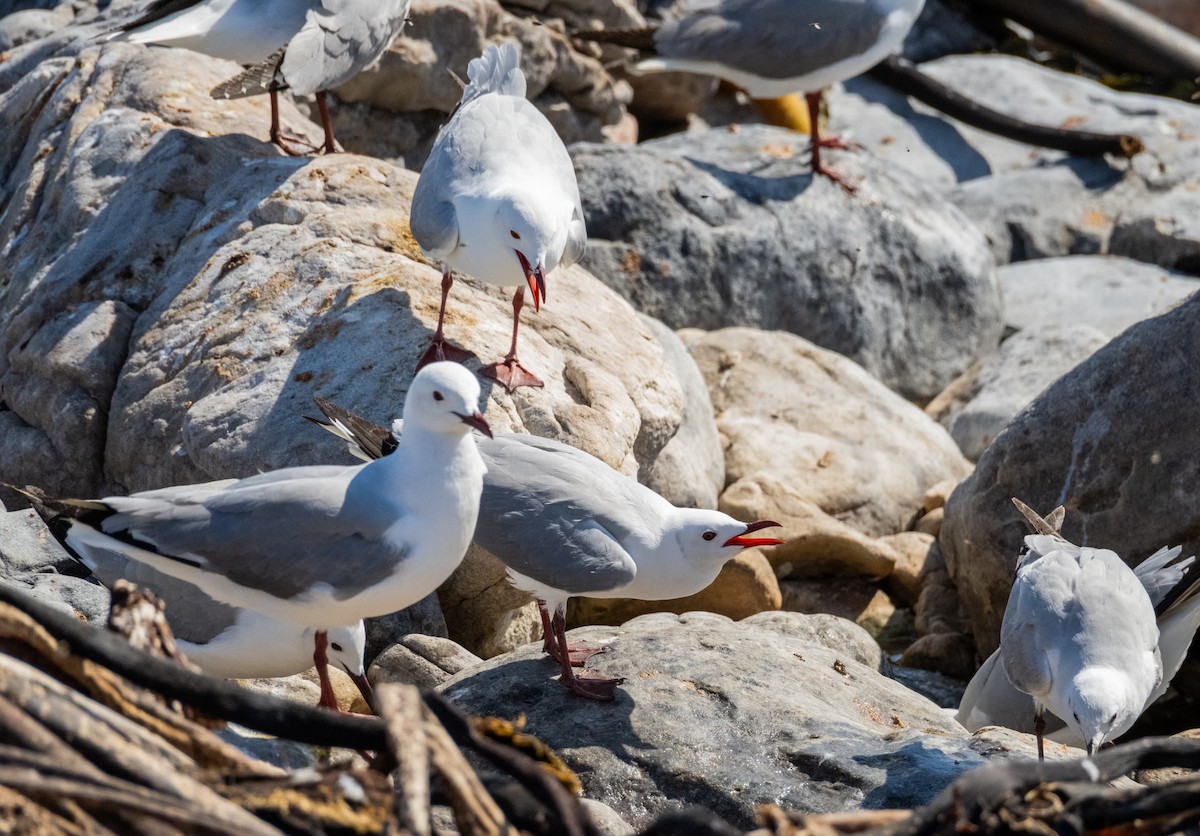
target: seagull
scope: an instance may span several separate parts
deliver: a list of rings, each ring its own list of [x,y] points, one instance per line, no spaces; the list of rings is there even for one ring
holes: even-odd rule
[[[583,257],[587,236],[574,168],[564,145],[547,119],[526,98],[526,80],[519,66],[520,47],[511,42],[490,46],[467,66],[469,80],[461,99],[437,137],[415,188],[410,217],[411,231],[425,255],[444,264],[439,315],[434,340],[417,367],[438,360],[464,360],[471,354],[443,339],[443,323],[454,270],[500,286],[514,286],[512,343],[505,360],[484,367],[482,372],[512,391],[520,386],[541,387],[544,383],[520,364],[517,355],[519,318],[527,284],[537,311],[546,298],[546,276],[559,266],[571,266]]]
[[[372,690],[365,673],[365,626],[361,620],[352,626],[329,627],[322,646],[315,628],[305,628],[250,610],[229,606],[213,599],[196,586],[174,578],[115,551],[92,549],[75,556],[108,588],[122,578],[150,590],[164,602],[166,615],[180,650],[207,675],[231,679],[250,679],[284,677],[301,673],[316,665],[321,691],[319,705],[337,710],[338,706],[326,665],[331,662],[342,669],[354,682],[369,705],[374,705]]]
[[[185,48],[215,57],[233,60],[248,67],[244,72],[212,89],[213,98],[238,98],[268,92],[271,110],[270,140],[288,154],[298,154],[290,145],[303,142],[283,135],[279,123],[278,91],[290,88],[296,95],[315,95],[324,131],[323,153],[334,153],[337,148],[327,106],[326,93],[375,63],[404,28],[411,0],[153,0],[142,14],[107,35],[111,39]]]
[[[1108,739],[1118,737],[1132,726],[1163,678],[1155,609],[1142,582],[1114,551],[1077,546],[1062,538],[1056,527],[1015,498],[1014,502],[1037,532],[1024,538],[1028,552],[1022,557],[1002,622],[1000,658],[1011,685],[1033,698],[1035,731],[1040,759],[1044,759],[1044,710],[1049,709],[1084,741],[1089,758]]]
[[[97,500],[63,500],[77,510],[77,518],[66,520],[64,541],[78,555],[109,551],[195,585],[214,600],[302,628],[314,627],[318,653],[322,653],[330,629],[405,608],[425,597],[446,579],[461,561],[475,528],[484,467],[470,429],[491,433],[478,408],[480,385],[472,374],[455,363],[436,363],[421,370],[411,384],[403,409],[408,432],[388,458],[355,467],[292,467],[242,479],[174,487]]]
[[[612,700],[620,679],[584,678],[572,670],[599,649],[571,647],[565,634],[565,607],[570,596],[667,600],[696,594],[712,583],[726,562],[747,547],[780,545],[783,540],[749,536],[761,529],[780,526],[774,521],[740,522],[718,511],[675,507],[656,493],[585,452],[553,440],[530,435],[500,433],[492,439],[480,439],[479,449],[487,466],[474,540],[507,565],[512,585],[537,597],[544,633],[543,649],[560,664],[563,683],[575,694],[597,700]],[[367,460],[386,458],[403,442],[403,422],[396,422],[390,431],[320,398],[315,400],[326,419],[309,419],[348,442],[351,454]]]
[[[820,90],[863,73],[899,49],[923,8],[924,0],[693,0],[685,4],[681,17],[642,29],[576,31],[575,39],[617,44],[650,54],[630,68],[635,72],[682,71],[718,77],[746,90],[756,100],[772,100],[799,92],[805,93],[811,142],[811,168],[853,192],[855,187],[842,175],[822,164],[820,148],[847,148],[851,146],[839,138],[819,136]]]
[[[1200,567],[1193,556],[1176,562],[1183,549],[1177,547],[1161,548],[1133,569],[1156,609],[1159,632],[1158,646],[1163,666],[1162,680],[1146,701],[1146,708],[1158,700],[1166,691],[1184,661],[1200,623]],[[1034,702],[1030,696],[1017,690],[1004,674],[998,649],[983,664],[967,686],[956,715],[958,722],[971,732],[990,725],[1004,726],[1025,733],[1033,733]],[[1045,718],[1044,736],[1058,742],[1083,748],[1087,743],[1058,717],[1052,714]]]

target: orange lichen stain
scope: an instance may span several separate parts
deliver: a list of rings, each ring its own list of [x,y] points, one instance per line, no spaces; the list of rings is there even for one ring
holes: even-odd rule
[[[242,252],[233,255],[220,267],[219,276],[222,277],[249,262],[251,258],[250,254]]]
[[[1092,210],[1085,213],[1082,223],[1083,227],[1098,228],[1103,228],[1108,226],[1112,220],[1108,214],[1099,210]]]
[[[860,698],[855,698],[853,702],[855,706],[864,717],[879,725],[884,725],[884,719],[878,707]]]
[[[795,149],[791,144],[781,143],[768,143],[761,147],[761,151],[767,155],[779,159],[789,159],[795,156]]]
[[[639,677],[643,679],[647,679],[659,676],[659,672],[654,670],[647,670],[639,672]]]
[[[833,670],[839,674],[843,676],[847,676],[847,668],[844,662],[840,660],[835,660],[832,666]]]
[[[891,725],[896,728],[902,729],[907,727],[901,718],[897,714],[893,714],[891,718]]]
[[[833,450],[826,450],[817,462],[816,465],[817,468],[827,468],[832,464],[835,458],[835,454]]]
[[[622,260],[622,268],[626,273],[635,274],[641,271],[642,260],[640,253],[637,250],[629,249]]]
[[[1087,117],[1080,115],[1076,115],[1067,118],[1060,123],[1060,128],[1066,130],[1076,129],[1087,121]]]
[[[387,245],[382,248],[395,252],[420,263],[436,266],[424,257],[407,221],[407,220],[388,219],[380,222],[383,233],[379,238]]]
[[[242,370],[242,364],[237,358],[229,356],[223,356],[214,360],[213,365],[213,370],[218,376],[227,381],[232,381],[238,378]]]

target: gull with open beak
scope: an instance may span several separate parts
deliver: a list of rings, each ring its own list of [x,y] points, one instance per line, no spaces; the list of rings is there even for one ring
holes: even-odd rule
[[[448,296],[455,270],[499,286],[515,286],[511,348],[503,361],[483,367],[482,372],[511,390],[521,386],[543,386],[542,381],[520,364],[517,353],[519,320],[527,285],[536,311],[546,299],[546,276],[559,266],[570,266],[583,256],[587,237],[574,169],[565,147],[547,119],[525,98],[526,82],[519,65],[520,48],[512,42],[489,47],[468,65],[469,84],[446,125],[440,131],[415,189],[410,218],[412,233],[424,252],[444,265],[438,322],[433,341],[418,365],[440,360],[465,360],[470,353],[444,340],[443,329]]]
[[[694,595],[713,583],[723,566],[745,548],[779,545],[783,540],[751,535],[780,524],[772,521],[741,522],[719,511],[676,507],[658,494],[591,455],[566,444],[532,435],[501,433],[490,439],[479,439],[479,450],[487,466],[474,541],[507,565],[512,585],[537,597],[544,630],[543,650],[559,664],[564,685],[580,697],[611,701],[621,680],[596,678],[574,673],[598,648],[571,646],[566,636],[565,607],[572,596],[666,600]],[[389,457],[401,440],[402,421],[389,431],[325,400],[316,399],[327,420],[315,422],[348,442],[352,455],[369,460]]]

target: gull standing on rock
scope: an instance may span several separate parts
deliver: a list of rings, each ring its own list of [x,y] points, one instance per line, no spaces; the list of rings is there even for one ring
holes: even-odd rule
[[[565,634],[565,607],[572,596],[666,600],[694,595],[713,583],[724,564],[747,547],[779,545],[783,540],[748,536],[759,530],[780,525],[769,520],[746,524],[718,511],[679,508],[630,477],[622,475],[592,455],[556,441],[525,434],[501,434],[493,439],[480,439],[480,452],[487,466],[474,540],[507,565],[513,586],[537,597],[544,631],[544,650],[560,664],[563,683],[578,696],[610,701],[620,680],[576,676],[573,670],[598,649],[571,647]],[[318,397],[317,404],[328,420],[315,422],[347,441],[353,455],[369,460],[388,456],[404,438],[400,422],[390,431]]]
[[[1136,566],[1133,571],[1145,588],[1156,610],[1159,633],[1158,645],[1163,667],[1162,681],[1147,700],[1146,708],[1164,694],[1183,663],[1200,624],[1200,568],[1192,557],[1176,561],[1183,549],[1178,546],[1159,550]],[[958,722],[971,732],[990,725],[1003,726],[1024,733],[1034,733],[1034,705],[1031,697],[1014,688],[1003,671],[998,649],[984,662],[968,684],[956,715]],[[1087,743],[1052,712],[1045,719],[1044,736],[1057,742],[1082,748]]]
[[[1033,697],[1039,757],[1043,759],[1044,711],[1048,708],[1084,741],[1089,757],[1107,740],[1120,736],[1134,724],[1163,677],[1154,607],[1141,581],[1114,551],[1073,545],[1058,534],[1057,527],[1014,498],[1014,502],[1037,532],[1024,538],[1029,552],[1021,559],[1002,623],[1000,657],[1012,686]]]
[[[438,360],[461,360],[471,355],[443,339],[443,322],[455,270],[496,285],[514,286],[512,342],[504,361],[485,366],[482,372],[511,390],[521,386],[543,386],[542,381],[518,363],[517,350],[519,319],[527,284],[537,311],[546,297],[546,276],[557,267],[574,265],[584,254],[587,237],[574,169],[567,150],[548,120],[526,98],[526,81],[519,65],[520,49],[514,42],[490,46],[468,65],[469,82],[460,101],[437,137],[414,192],[410,221],[413,235],[425,254],[444,263],[438,323],[433,342],[419,365]]]
[[[758,100],[772,100],[799,92],[805,93],[811,142],[812,171],[832,179],[852,192],[853,188],[843,176],[822,164],[820,148],[848,148],[847,142],[835,137],[821,137],[818,124],[822,89],[861,74],[898,50],[922,10],[925,0],[693,0],[684,4],[682,15],[657,26],[638,29],[583,31],[572,33],[576,39],[617,44],[653,54],[632,66],[633,72],[682,71],[718,77],[738,86]]]
[[[410,430],[388,458],[355,467],[293,467],[242,479],[168,488],[90,501],[68,501],[79,513],[68,522],[64,540],[77,554],[112,551],[199,587],[215,600],[295,625],[316,628],[318,654],[323,656],[327,630],[409,607],[437,588],[461,562],[475,526],[485,468],[470,429],[491,433],[478,408],[481,388],[473,375],[458,364],[438,363],[421,370],[412,383],[404,403],[404,419]]]
[[[282,133],[279,120],[278,91],[290,88],[297,96],[315,95],[324,131],[323,153],[334,153],[337,149],[326,101],[326,93],[375,63],[404,28],[411,0],[153,0],[141,15],[118,28],[109,38],[189,49],[215,57],[229,59],[247,66],[247,70],[213,89],[213,98],[234,98],[269,93],[271,106],[270,140],[290,155],[297,153],[285,143],[303,142]]]

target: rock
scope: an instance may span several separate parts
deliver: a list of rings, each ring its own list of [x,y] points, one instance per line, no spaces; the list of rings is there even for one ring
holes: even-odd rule
[[[781,599],[779,584],[769,562],[758,549],[743,552],[728,562],[709,587],[694,595],[671,600],[649,601],[616,598],[610,599],[572,598],[568,607],[568,622],[572,625],[602,624],[619,625],[636,616],[652,613],[685,613],[695,611],[716,613],[737,620],[762,612],[780,609]]]
[[[959,480],[951,479],[946,479],[930,488],[927,492],[923,502],[923,511],[927,513],[937,508],[943,507],[949,496],[957,485]]]
[[[1185,555],[1200,551],[1200,518],[1192,488],[1200,479],[1200,461],[1193,453],[1200,445],[1200,425],[1185,405],[1200,400],[1200,366],[1191,347],[1200,345],[1200,295],[1193,295],[1168,313],[1134,325],[1042,393],[985,452],[976,469],[951,496],[940,542],[947,566],[963,602],[981,656],[988,656],[998,645],[1000,625],[1026,526],[1009,501],[1015,495],[1035,509],[1048,510],[1062,503],[1067,507],[1063,535],[1073,541],[1113,549],[1133,565],[1164,545],[1182,545]]]
[[[0,52],[4,52],[21,45],[41,38],[72,22],[74,18],[74,12],[69,4],[63,4],[50,9],[31,9],[14,12],[0,18]]]
[[[1127,210],[1116,222],[1111,237],[1109,251],[1116,255],[1122,255],[1193,275],[1200,273],[1200,226],[1195,219],[1195,214],[1200,207],[1200,201],[1191,189],[1176,189],[1157,196]]]
[[[345,154],[306,160],[282,157],[270,146],[230,132],[263,130],[261,103],[211,101],[207,90],[230,72],[228,64],[181,51],[71,42],[50,58],[28,44],[0,67],[0,123],[19,148],[3,162],[7,209],[0,226],[11,268],[0,310],[0,372],[9,423],[30,431],[0,440],[7,478],[47,484],[45,447],[70,442],[57,458],[78,462],[63,490],[86,495],[105,488],[132,490],[232,476],[288,465],[349,460],[332,438],[300,421],[317,393],[381,421],[399,414],[407,379],[432,330],[438,303],[438,270],[421,262],[406,221],[415,175],[376,160]],[[493,428],[551,435],[585,449],[626,473],[648,466],[679,428],[682,394],[657,342],[627,304],[578,267],[551,275],[547,310],[524,317],[521,358],[548,383],[545,389],[506,394],[485,386]],[[447,321],[448,335],[490,361],[507,351],[511,309],[507,290],[457,282]],[[112,326],[96,343],[96,377],[62,379],[65,360],[22,359],[22,345],[71,346],[60,338],[89,309],[92,323],[107,309]],[[24,392],[113,392],[106,427],[67,441],[55,438],[65,421],[51,410],[68,400],[36,400]],[[119,345],[117,325],[128,326],[128,346]],[[27,235],[28,229],[54,229],[54,234]]]
[[[776,632],[811,643],[823,646],[839,653],[847,654],[857,662],[878,671],[883,663],[883,652],[872,636],[865,630],[851,620],[823,613],[807,614],[779,611],[760,613],[741,620],[742,625]]]
[[[887,594],[870,583],[842,578],[810,578],[802,581],[792,580],[780,582],[783,599],[782,606],[784,610],[806,614],[825,613],[852,621],[862,627],[882,644],[897,634],[908,633],[910,629]]]
[[[872,807],[911,807],[931,799],[964,770],[983,760],[969,748],[968,734],[932,703],[840,652],[753,625],[704,614],[646,616],[619,627],[593,627],[572,631],[571,638],[606,644],[609,652],[593,657],[588,666],[602,676],[625,676],[614,703],[583,702],[547,676],[553,669],[536,647],[525,648],[463,672],[441,690],[471,714],[509,716],[525,713],[530,731],[554,749],[583,780],[585,796],[607,803],[634,828],[643,828],[658,814],[700,803],[744,830],[752,827],[754,807],[765,802],[817,813]]]
[[[936,538],[940,533],[944,517],[944,508],[936,508],[920,516],[915,522],[913,526],[914,531],[927,534]]]
[[[888,676],[942,708],[956,711],[961,701],[965,688],[965,684],[935,671],[923,670],[897,665],[889,665],[885,672]]]
[[[897,556],[893,569],[887,577],[887,588],[893,597],[909,605],[915,604],[920,594],[923,574],[930,563],[930,553],[936,545],[936,537],[930,534],[916,531],[908,531],[880,538]]]
[[[1135,323],[1164,312],[1200,289],[1200,279],[1170,273],[1162,269],[1121,258],[1097,256],[1049,259],[1006,266],[999,272],[1005,297],[1006,319],[1009,327],[1026,331],[1041,331],[1052,325],[1088,325],[1111,338]]]
[[[634,836],[635,830],[610,806],[594,799],[586,798],[581,798],[580,803],[594,828],[597,836]]]
[[[1037,745],[1034,735],[1021,733],[1010,729],[996,726],[987,726],[973,733],[970,746],[973,751],[990,760],[1028,760],[1037,758]],[[1083,756],[1081,750],[1047,739],[1043,742],[1046,761],[1072,760]],[[1118,779],[1115,785],[1126,779]]]
[[[969,467],[946,432],[914,406],[886,388],[855,363],[791,334],[732,327],[691,339],[689,346],[708,384],[726,454],[726,479],[730,486],[722,497],[722,510],[735,505],[759,519],[812,519],[796,498],[810,501],[826,514],[873,538],[907,529],[928,489],[939,482],[964,475]],[[785,529],[788,540],[803,532]]]
[[[979,362],[954,382],[926,407],[926,413],[946,427],[966,457],[975,461],[1009,422],[1045,388],[1108,342],[1106,334],[1089,325],[1064,323],[1044,323],[1025,328],[1004,342],[997,353]],[[1020,271],[1044,262],[1028,262],[1004,268],[1009,271]],[[1020,295],[1013,303],[1032,312],[1036,307]],[[1147,282],[1142,286],[1154,292],[1159,282]],[[1043,305],[1046,284],[1039,284]],[[1068,264],[1063,264],[1059,275],[1065,277]],[[1093,288],[1085,298],[1097,299]],[[1086,259],[1079,257],[1061,261],[1079,262]],[[1033,288],[1031,283],[1022,289],[1027,292]]]
[[[85,571],[66,551],[53,536],[36,512],[30,509],[0,513],[0,577],[11,577],[24,573],[50,570],[55,572],[80,575]]]
[[[925,401],[999,341],[1000,301],[986,244],[971,224],[923,185],[877,164],[867,155],[848,154],[836,160],[841,169],[863,183],[853,198],[825,178],[811,179],[805,142],[789,131],[761,126],[683,134],[629,148],[588,145],[572,149],[590,234],[588,264],[595,274],[645,312],[673,327],[717,328],[734,325],[789,331],[852,358],[901,394]]]
[[[902,654],[900,664],[906,667],[939,672],[961,681],[968,681],[974,674],[977,668],[974,645],[969,636],[958,633],[943,633],[926,634],[917,638]]]
[[[448,633],[447,625],[436,593],[432,593],[423,600],[401,611],[383,616],[366,620],[367,636],[365,659],[368,666],[382,652],[411,634],[421,634],[431,637],[446,637]]]
[[[831,128],[863,143],[885,163],[911,172],[933,187],[941,189],[985,233],[998,263],[1072,254],[1107,252],[1114,224],[1160,194],[1176,190],[1183,196],[1196,178],[1195,138],[1200,128],[1200,115],[1192,105],[1163,97],[1120,92],[1078,75],[1059,72],[1016,57],[1000,55],[955,55],[922,64],[922,70],[970,98],[1034,123],[1137,135],[1149,150],[1127,163],[1095,158],[1071,158],[1063,152],[1034,148],[976,130],[921,105],[869,78],[859,77],[829,95]]]
[[[282,769],[299,771],[309,767],[317,766],[319,759],[315,747],[263,734],[236,724],[229,723],[216,732],[218,736],[244,753]]]
[[[72,614],[82,621],[102,625],[106,622],[110,604],[110,594],[104,587],[94,581],[53,572],[27,572],[11,578],[9,582],[28,587],[27,591],[43,601]]]
[[[724,456],[706,383],[694,360],[678,336],[660,322],[644,315],[642,319],[661,345],[664,357],[681,386],[683,394],[682,420],[675,435],[659,453],[653,464],[639,474],[639,481],[680,507],[716,509],[719,495],[725,484]]]
[[[458,102],[462,91],[455,77],[465,79],[468,62],[481,54],[488,44],[513,39],[522,45],[522,67],[527,79],[529,98],[549,119],[565,142],[603,140],[602,128],[619,123],[633,94],[627,83],[615,80],[600,61],[578,50],[563,33],[563,22],[554,20],[555,12],[569,13],[575,25],[597,18],[602,6],[594,3],[589,11],[571,13],[569,3],[548,4],[555,10],[535,18],[519,16],[492,0],[416,0],[410,11],[411,24],[375,65],[336,89],[337,98],[360,106],[333,111],[339,139],[346,133],[349,149],[390,159],[402,158],[408,167],[421,167],[439,127]],[[600,16],[617,27],[640,23],[641,17],[627,4],[610,3]]]
[[[373,685],[384,683],[401,683],[429,689],[437,687],[459,672],[481,662],[480,658],[449,639],[439,637],[415,634],[406,636],[385,651],[371,664],[368,676]]]
[[[920,577],[921,590],[914,608],[916,630],[921,635],[936,633],[965,633],[968,629],[968,623],[955,585],[946,567],[940,546],[936,543],[928,554],[926,564]]]
[[[507,568],[495,556],[473,543],[459,567],[437,592],[446,618],[449,637],[474,654],[486,658],[504,653],[541,638],[541,624],[534,598],[531,594],[515,589],[508,580]]]

